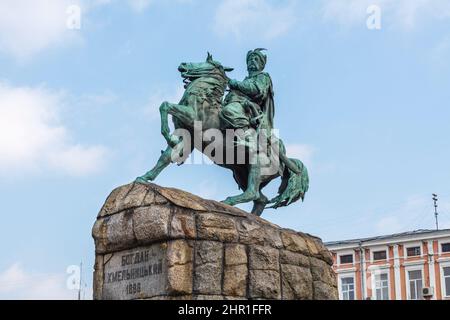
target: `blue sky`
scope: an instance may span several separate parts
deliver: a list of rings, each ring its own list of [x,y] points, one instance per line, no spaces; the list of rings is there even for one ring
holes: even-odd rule
[[[183,61],[203,61],[208,50],[225,65],[234,67],[231,77],[241,79],[246,75],[245,56],[249,49],[264,47],[268,49],[267,71],[271,74],[275,88],[275,124],[288,147],[289,154],[304,161],[310,172],[310,189],[304,202],[274,211],[266,211],[263,217],[280,225],[314,234],[328,241],[434,227],[431,193],[439,193],[440,222],[443,227],[450,227],[450,154],[449,129],[450,111],[450,3],[444,0],[352,0],[292,1],[246,0],[239,1],[163,0],[73,0],[2,0],[0,4],[0,195],[2,225],[0,237],[0,298],[75,298],[76,292],[66,288],[66,268],[83,260],[85,282],[91,286],[94,251],[91,229],[98,211],[111,190],[134,179],[152,167],[165,143],[159,132],[158,106],[164,99],[175,103],[182,93],[182,82],[176,66]],[[161,185],[181,188],[208,198],[220,200],[239,193],[229,171],[210,165],[187,165],[169,167],[155,182]],[[366,27],[367,7],[375,3],[381,10],[381,30],[371,30]],[[81,7],[81,29],[69,29],[66,25],[70,4]],[[274,195],[279,182],[272,182],[265,194]]]

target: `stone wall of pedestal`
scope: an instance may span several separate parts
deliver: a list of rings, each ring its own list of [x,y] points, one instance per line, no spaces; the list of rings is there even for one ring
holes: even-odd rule
[[[263,219],[222,203],[204,199],[180,190],[160,187],[154,184],[143,184],[133,183],[116,188],[108,197],[99,213],[92,231],[95,243],[94,299],[337,299],[337,287],[335,275],[331,268],[332,257],[319,238],[303,233],[281,228]]]

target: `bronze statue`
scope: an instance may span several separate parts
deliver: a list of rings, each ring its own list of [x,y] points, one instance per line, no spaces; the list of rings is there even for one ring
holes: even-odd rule
[[[209,157],[215,164],[232,170],[234,178],[243,194],[227,198],[224,202],[231,205],[253,201],[252,214],[261,215],[267,204],[272,204],[271,208],[286,206],[304,197],[309,185],[307,169],[299,159],[287,158],[283,141],[272,134],[274,113],[273,85],[269,74],[263,71],[268,57],[263,53],[263,49],[255,49],[247,53],[247,69],[249,74],[242,82],[229,79],[226,73],[233,70],[214,60],[209,53],[205,62],[195,63],[181,63],[178,68],[185,83],[185,92],[179,104],[164,102],[160,105],[161,125],[161,132],[168,144],[154,168],[142,176],[138,177],[135,181],[144,183],[152,181],[171,163],[182,164],[195,147]],[[268,183],[279,176],[283,179],[277,196],[270,201],[260,192]],[[176,131],[171,135],[168,123],[169,113],[172,117]],[[222,99],[228,85],[230,92]]]
[[[219,115],[222,122],[222,128],[242,128],[246,129],[252,126],[258,125],[262,128],[270,130],[273,129],[274,104],[273,101],[273,88],[272,81],[269,74],[263,71],[268,57],[261,52],[265,49],[256,49],[247,53],[247,68],[249,75],[241,82],[234,80],[229,81],[230,92],[225,96],[224,105]],[[258,117],[262,115],[262,124]]]

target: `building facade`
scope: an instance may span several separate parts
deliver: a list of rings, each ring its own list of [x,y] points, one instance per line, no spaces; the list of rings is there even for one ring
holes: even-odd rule
[[[381,300],[393,300],[450,299],[450,229],[443,230],[422,230],[369,238],[330,242],[326,243],[333,256],[333,269],[337,274],[339,294],[341,300],[362,300],[366,299]]]

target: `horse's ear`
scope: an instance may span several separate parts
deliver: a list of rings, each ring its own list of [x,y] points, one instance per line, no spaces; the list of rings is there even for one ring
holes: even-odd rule
[[[228,67],[224,67],[224,71],[226,72],[230,72],[234,70],[234,68]]]
[[[207,53],[207,57],[206,61],[210,63],[213,62],[213,58],[211,54],[208,52]]]

